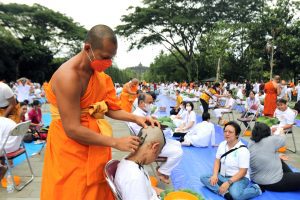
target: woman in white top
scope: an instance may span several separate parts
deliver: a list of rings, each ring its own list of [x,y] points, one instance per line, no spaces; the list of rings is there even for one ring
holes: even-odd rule
[[[201,180],[204,185],[205,186],[212,191],[225,197],[225,199],[244,200],[253,198],[261,194],[262,192],[258,185],[256,184],[249,186],[249,175],[248,171],[250,158],[250,153],[246,146],[239,140],[239,136],[241,129],[239,125],[235,121],[231,121],[224,125],[224,133],[225,141],[221,142],[219,146],[217,151],[213,169],[213,174],[201,177]]]
[[[234,105],[235,101],[232,97],[232,92],[230,89],[228,92],[228,99],[227,99],[224,107],[220,107],[213,110],[214,115],[218,118],[218,123],[219,125],[222,120],[222,115],[223,115],[222,113],[226,112],[230,112],[232,109]]]
[[[183,122],[180,127],[176,129],[176,132],[188,132],[193,130],[196,124],[196,113],[193,111],[194,107],[194,106],[192,102],[186,102],[186,107],[185,105],[186,113],[186,114]]]
[[[192,145],[196,147],[206,147],[210,144],[211,146],[215,146],[215,131],[214,124],[210,122],[210,114],[205,112],[202,116],[203,122],[200,123],[196,125],[194,131],[189,132],[185,135],[184,140],[181,144],[185,146],[189,146]]]
[[[175,125],[176,127],[180,127],[180,126],[183,122],[183,121],[185,118],[185,116],[187,112],[185,109],[186,103],[185,101],[182,101],[180,105],[180,110],[177,115],[171,115],[170,117]]]
[[[259,99],[255,97],[255,93],[254,91],[250,91],[249,93],[249,97],[247,97],[246,102],[246,110],[242,115],[241,117],[243,118],[247,118],[252,115],[254,115],[258,116],[260,108],[260,101]],[[249,128],[248,126],[248,122],[244,121],[243,120],[244,125]]]

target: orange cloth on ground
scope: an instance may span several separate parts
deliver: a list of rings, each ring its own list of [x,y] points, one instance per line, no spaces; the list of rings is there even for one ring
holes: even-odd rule
[[[82,145],[71,139],[66,135],[60,119],[55,114],[55,108],[57,111],[57,105],[56,98],[51,89],[51,81],[45,89],[47,98],[51,105],[53,118],[48,133],[42,180],[41,199],[45,200],[71,200],[114,200],[113,195],[108,185],[105,180],[103,171],[105,165],[111,158],[111,147],[88,145]],[[98,121],[95,117],[101,118],[101,112],[105,112],[102,101],[104,101],[110,110],[119,110],[120,108],[117,100],[113,83],[110,77],[103,72],[102,73],[94,72],[90,79],[85,93],[80,100],[80,107],[82,111],[81,118],[81,125],[86,127],[100,134],[108,131],[111,127],[107,124],[100,123],[100,130],[98,125]],[[99,112],[100,116],[97,116],[97,108]],[[100,104],[100,107],[95,105]]]
[[[127,88],[130,83],[129,81],[128,83],[126,83],[123,87],[122,94],[121,92],[120,98],[121,104],[121,108],[126,111],[131,113],[132,111],[132,107],[133,103],[137,96],[136,94],[132,95],[134,94],[129,94]],[[131,92],[132,92],[136,93],[138,89],[138,86],[136,85],[131,87],[130,86]]]
[[[269,81],[269,82],[265,84],[265,94],[266,94],[264,102],[264,115],[266,116],[273,117],[275,110],[277,106],[276,102],[277,100],[277,90],[274,86],[272,82],[273,81]]]

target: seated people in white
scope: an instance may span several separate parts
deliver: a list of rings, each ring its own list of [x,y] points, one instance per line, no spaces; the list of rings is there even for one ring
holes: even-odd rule
[[[250,116],[254,115],[258,116],[260,108],[260,101],[259,99],[255,97],[255,95],[254,91],[250,91],[249,93],[249,97],[246,98],[246,103],[245,108],[246,106],[246,111],[242,114],[242,118],[246,118]],[[248,122],[244,121],[243,122],[246,128],[247,126],[248,128]]]
[[[219,125],[222,120],[222,113],[226,112],[230,112],[232,109],[234,105],[235,101],[232,97],[232,92],[230,89],[228,92],[228,97],[224,106],[225,107],[220,107],[216,109],[213,110],[214,115],[218,118],[218,123]]]
[[[161,151],[165,143],[164,136],[161,130],[157,127],[149,127],[143,130],[142,128],[141,142],[140,146],[136,152],[132,153],[125,158],[121,160],[118,166],[116,173],[114,182],[117,188],[121,195],[123,200],[157,200],[161,199],[157,196],[163,191],[161,189],[152,187],[147,171],[144,169],[143,165],[147,165],[152,163],[157,158]]]
[[[278,135],[282,132],[289,129],[293,126],[296,115],[296,112],[295,112],[287,106],[287,101],[284,99],[278,99],[277,102],[277,107],[274,113],[274,117],[275,117],[280,121],[279,125],[275,125],[271,127],[271,130],[274,135]]]
[[[176,132],[181,132],[186,133],[190,131],[193,131],[196,125],[196,113],[193,111],[194,107],[193,103],[191,102],[186,102],[186,107],[185,105],[186,113],[186,114],[183,122],[180,127],[176,128],[175,131]]]
[[[175,125],[177,127],[178,127],[182,124],[185,117],[187,111],[185,109],[186,102],[184,101],[182,101],[180,105],[180,110],[177,115],[171,115],[170,117]]]
[[[2,155],[2,149],[5,141],[10,131],[14,129],[16,125],[16,122],[8,118],[2,117],[0,117],[0,151],[1,149],[0,155]],[[19,149],[22,139],[22,137],[16,136],[9,136],[5,146],[4,148],[7,153],[13,152]]]
[[[180,142],[170,139],[166,139],[166,144],[162,150],[161,154],[159,156],[163,157],[167,157],[167,161],[162,164],[157,170],[159,178],[165,183],[169,184],[169,177],[171,173],[172,170],[178,165],[181,160],[183,152],[181,146]],[[153,99],[151,95],[142,93],[144,94],[139,94],[138,101],[138,106],[136,110],[132,113],[139,116],[149,116],[149,111],[150,105],[153,101]],[[130,122],[129,125],[133,130],[136,135],[137,135],[142,127],[134,123]]]
[[[205,147],[209,146],[209,143],[211,146],[215,146],[215,131],[214,124],[210,122],[210,114],[208,113],[203,113],[202,117],[203,121],[200,123],[198,123],[193,131],[189,132],[184,136],[184,140],[181,144],[185,146],[189,146],[192,145],[196,147]]]
[[[0,155],[1,157],[3,153],[3,149],[7,152],[5,153],[10,153],[15,151],[19,149],[22,139],[22,137],[16,136],[9,136],[5,146],[4,147],[4,142],[5,142],[7,137],[11,130],[12,130],[15,128],[16,124],[14,121],[8,118],[2,117],[0,117]],[[2,165],[4,165],[4,163],[1,163],[0,166],[0,180],[2,179],[5,174],[7,167]]]

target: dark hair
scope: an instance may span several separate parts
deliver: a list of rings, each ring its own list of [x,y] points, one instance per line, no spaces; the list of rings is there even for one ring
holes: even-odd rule
[[[282,99],[278,99],[277,102],[278,103],[280,103],[287,104],[287,100],[280,98]]]
[[[24,100],[23,103],[27,105],[29,104],[29,101],[28,100]]]
[[[32,104],[34,106],[36,106],[41,105],[40,101],[36,100],[34,100]]]
[[[212,88],[216,90],[216,88],[220,86],[220,82],[219,84],[218,82],[214,84]]]
[[[256,94],[252,89],[251,91],[250,89],[249,94],[252,93],[255,95]]]
[[[180,90],[176,90],[177,93],[180,94]]]
[[[231,96],[233,93],[233,91],[232,90],[228,90],[228,92]]]
[[[252,131],[252,135],[250,139],[257,143],[258,142],[262,139],[267,137],[271,135],[271,130],[269,126],[263,123],[256,122],[255,126],[254,126]]]
[[[144,93],[140,93],[138,97],[138,105],[143,102],[145,102],[146,96],[146,94]]]
[[[20,107],[29,105],[24,101],[22,102],[20,102]]]
[[[239,135],[241,131],[241,129],[238,123],[234,121],[230,121],[226,123],[223,130],[225,130],[225,128],[229,125],[234,127],[236,136],[240,136]]]
[[[151,95],[153,99],[153,101],[155,101],[157,97],[158,96],[154,93],[156,92],[151,91],[146,93],[150,95]]]
[[[202,115],[202,120],[204,121],[208,121],[210,118],[210,113],[206,112],[205,111]]]
[[[193,111],[194,107],[194,106],[192,102],[188,101],[187,103],[186,101],[185,107],[186,109],[187,104],[191,104],[190,105]]]

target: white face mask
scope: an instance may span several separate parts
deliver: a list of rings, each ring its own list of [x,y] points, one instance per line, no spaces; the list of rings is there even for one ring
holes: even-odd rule
[[[180,105],[180,109],[184,109],[184,106],[182,105]]]
[[[145,108],[144,108],[146,112],[150,112],[152,107],[152,105],[150,104],[145,104]]]
[[[192,109],[192,107],[190,106],[186,106],[186,110],[189,111],[193,110]]]

